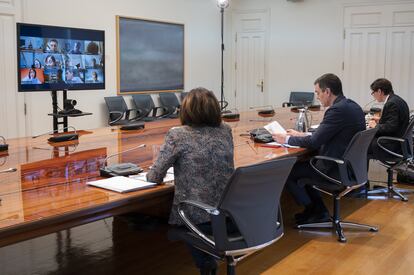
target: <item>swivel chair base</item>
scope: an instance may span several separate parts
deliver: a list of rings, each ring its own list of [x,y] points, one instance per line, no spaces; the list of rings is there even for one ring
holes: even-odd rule
[[[378,227],[369,225],[350,222],[346,221],[342,221],[340,217],[340,208],[339,203],[341,196],[335,196],[333,206],[333,215],[330,219],[330,221],[324,222],[310,223],[300,224],[296,226],[297,229],[316,228],[329,228],[334,229],[338,237],[338,241],[344,243],[347,241],[342,228],[349,228],[364,229],[368,230],[372,232],[378,232]],[[314,189],[321,190],[316,188]]]
[[[314,228],[328,228],[335,229],[336,233],[338,237],[338,241],[341,242],[345,243],[347,240],[342,229],[345,228],[365,229],[373,232],[378,232],[378,227],[373,226],[369,225],[350,222],[344,221],[342,221],[338,219],[331,218],[331,221],[327,222],[304,224],[297,225],[298,230],[299,229]]]
[[[385,188],[377,189],[368,191],[367,189],[366,193],[366,197],[369,198],[377,198],[382,196],[383,197],[399,199],[404,202],[408,202],[408,198],[403,195],[409,193],[414,193],[414,190],[398,189],[394,188],[393,184],[392,186],[388,186]]]
[[[394,188],[393,181],[393,172],[391,168],[387,169],[387,173],[388,177],[387,178],[387,187],[379,189],[373,190],[368,191],[367,187],[366,190],[365,194],[367,198],[372,197],[378,197],[382,194],[387,196],[389,198],[396,198],[401,200],[402,201],[407,202],[408,198],[402,194],[405,193],[413,193],[414,191],[414,190],[398,189]]]

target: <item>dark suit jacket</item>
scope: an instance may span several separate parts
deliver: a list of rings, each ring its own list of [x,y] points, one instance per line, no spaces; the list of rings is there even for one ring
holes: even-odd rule
[[[339,96],[334,102],[326,111],[323,119],[319,126],[313,135],[304,137],[290,137],[288,142],[289,144],[318,150],[320,155],[336,158],[341,158],[353,136],[358,132],[364,130],[366,127],[364,114],[360,106],[352,100],[348,99],[343,96]],[[318,162],[317,167],[326,173],[330,174],[334,164],[326,162]]]
[[[409,108],[406,102],[399,96],[394,94],[390,94],[388,99],[386,103],[383,108],[382,114],[378,124],[378,130],[376,136],[385,136],[402,137],[409,123]]]
[[[401,137],[404,135],[409,123],[409,108],[406,102],[399,96],[394,94],[390,94],[390,95],[385,105],[384,105],[381,117],[377,126],[378,130],[376,136],[371,144],[371,148],[368,153],[369,158],[378,159],[383,161],[387,160],[391,161],[395,158],[393,156],[387,153],[378,146],[377,142],[377,138],[381,136]],[[401,153],[401,146],[398,142],[384,141],[382,143],[383,146],[392,151],[397,153]]]

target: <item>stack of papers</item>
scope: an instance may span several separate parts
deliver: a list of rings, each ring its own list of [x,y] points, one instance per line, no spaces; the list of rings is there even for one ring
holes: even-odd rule
[[[156,183],[153,183],[144,181],[137,179],[132,179],[127,177],[119,176],[115,176],[117,177],[113,177],[101,180],[87,182],[87,184],[93,186],[110,190],[121,193],[129,192],[152,187],[156,185]]]

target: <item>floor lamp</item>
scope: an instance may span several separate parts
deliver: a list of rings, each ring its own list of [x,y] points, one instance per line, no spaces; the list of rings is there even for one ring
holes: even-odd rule
[[[221,17],[221,96],[220,105],[222,112],[225,107],[224,104],[224,61],[223,57],[224,51],[224,9],[228,7],[229,5],[229,0],[217,0],[217,5],[220,9]]]

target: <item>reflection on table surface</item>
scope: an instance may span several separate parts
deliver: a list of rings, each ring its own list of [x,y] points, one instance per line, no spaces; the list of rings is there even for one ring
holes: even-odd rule
[[[0,198],[2,199],[0,209],[0,246],[46,232],[45,227],[50,228],[49,231],[65,228],[140,208],[151,208],[155,213],[158,208],[168,211],[174,187],[165,185],[149,189],[123,194],[87,186],[86,181],[99,179],[99,168],[103,165],[107,156],[118,155],[108,159],[107,164],[123,162],[135,163],[146,169],[154,162],[153,148],[163,143],[165,134],[171,127],[180,125],[179,119],[165,119],[148,123],[143,130],[122,131],[117,127],[109,127],[97,129],[80,136],[76,144],[62,144],[62,146],[53,146],[47,143],[48,135],[35,138],[28,137],[8,140],[9,150],[6,155],[0,156],[0,170],[16,167],[18,172],[0,174]],[[277,109],[273,117],[265,118],[258,116],[256,112],[241,113],[240,121],[228,123],[232,129],[234,138],[236,167],[253,164],[275,158],[306,153],[305,149],[269,148],[254,144],[247,135],[249,130],[262,127],[273,120],[277,120],[286,128],[293,127],[297,115],[286,109]],[[146,147],[121,154],[122,152],[140,145],[146,143]],[[320,119],[322,112],[313,114]]]

